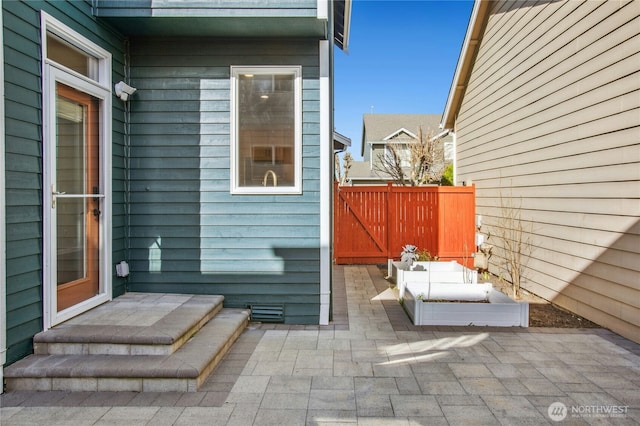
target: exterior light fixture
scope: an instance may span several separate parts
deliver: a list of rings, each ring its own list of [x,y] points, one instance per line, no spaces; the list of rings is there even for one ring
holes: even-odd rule
[[[114,89],[115,89],[115,93],[117,97],[126,102],[130,96],[134,94],[137,90],[137,89],[132,87],[128,85],[122,81],[116,83]]]

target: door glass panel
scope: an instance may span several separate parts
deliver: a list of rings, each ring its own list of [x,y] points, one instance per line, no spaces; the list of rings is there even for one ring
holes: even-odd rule
[[[56,88],[56,177],[55,194],[56,236],[58,304],[59,311],[99,294],[99,237],[101,206],[99,175],[99,116],[100,100],[94,97],[59,83]]]
[[[86,107],[63,97],[57,96],[57,128],[58,144],[56,154],[57,166],[57,191],[64,192],[70,194],[82,194],[86,192],[84,187],[85,183],[85,159],[86,155],[85,138],[85,124]]]
[[[57,251],[58,255],[57,270],[57,281],[58,285],[86,277],[85,252],[85,237],[86,233],[85,218],[87,214],[85,206],[86,201],[82,198],[60,198],[57,203]]]

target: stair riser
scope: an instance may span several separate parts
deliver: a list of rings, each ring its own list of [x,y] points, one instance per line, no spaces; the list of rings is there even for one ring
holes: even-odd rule
[[[197,380],[196,389],[200,387],[222,360],[225,355],[231,348],[240,335],[244,332],[249,323],[249,316],[240,327],[238,327],[232,336],[230,336],[226,343],[214,358],[211,363],[207,366],[199,376]]]
[[[197,389],[197,379],[173,378],[161,378],[157,379],[151,378],[22,378],[18,379],[7,379],[6,384],[7,391],[56,391],[79,392],[123,392],[127,391],[136,392],[195,392]]]
[[[113,344],[91,343],[75,344],[64,343],[34,344],[34,353],[40,355],[169,355],[179,348],[178,344],[172,345],[133,345]],[[180,341],[180,346],[184,342]]]

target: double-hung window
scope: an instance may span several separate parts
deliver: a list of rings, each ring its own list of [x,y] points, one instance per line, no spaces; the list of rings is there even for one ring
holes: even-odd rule
[[[232,66],[231,71],[231,192],[235,194],[299,194],[302,190],[302,157],[301,66],[275,66],[271,67],[257,66]]]
[[[384,148],[384,153],[386,160],[392,164],[398,163],[402,167],[410,167],[411,163],[411,147],[406,144],[395,144],[394,142],[393,146],[387,144]]]

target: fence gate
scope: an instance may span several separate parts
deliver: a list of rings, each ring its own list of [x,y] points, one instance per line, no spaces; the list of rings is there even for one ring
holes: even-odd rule
[[[371,264],[385,262],[388,257],[388,234],[387,229],[388,217],[388,188],[383,186],[353,187],[342,187],[335,185],[334,200],[334,253],[337,263],[342,264],[367,263]]]

